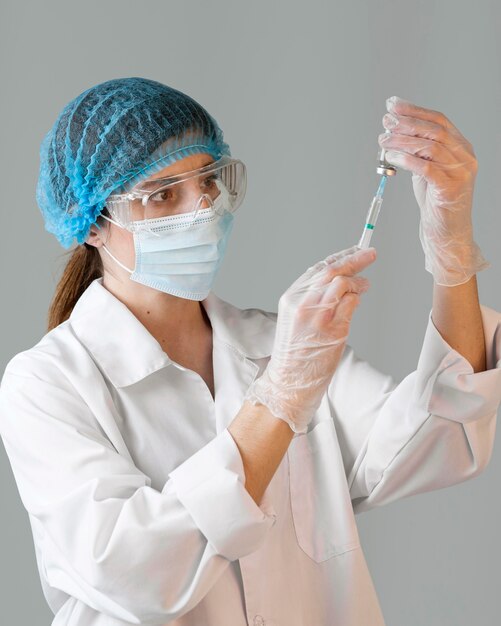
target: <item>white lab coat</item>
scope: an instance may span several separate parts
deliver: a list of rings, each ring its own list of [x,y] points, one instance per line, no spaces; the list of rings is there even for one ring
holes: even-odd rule
[[[258,507],[244,487],[245,478],[240,452],[227,428],[240,408],[245,391],[265,367],[271,353],[277,314],[257,309],[241,310],[211,293],[203,303],[212,324],[215,402],[200,375],[173,362],[128,308],[104,288],[100,278],[85,291],[68,320],[43,337],[36,346],[18,354],[8,363],[0,389],[0,431],[23,504],[29,513],[42,587],[57,626],[110,626],[128,624],[195,626],[384,626],[384,620],[360,543],[354,514],[412,495],[437,489],[472,478],[484,470],[492,453],[497,410],[501,400],[501,313],[482,305],[488,371],[473,373],[472,365],[444,341],[429,317],[417,368],[398,384],[359,358],[349,344],[307,433],[295,435]]]

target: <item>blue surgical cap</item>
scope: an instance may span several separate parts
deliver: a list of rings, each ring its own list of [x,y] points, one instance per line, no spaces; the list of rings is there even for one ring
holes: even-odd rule
[[[195,153],[208,153],[216,160],[225,154],[231,156],[230,150],[217,123],[202,106],[189,96],[173,88],[153,80],[137,77],[112,79],[87,89],[64,107],[50,131],[45,136],[40,147],[40,168],[36,191],[37,202],[44,218],[46,230],[54,234],[63,247],[69,248],[75,238],[80,245],[84,242],[106,203],[107,197],[116,190],[126,191],[140,180],[178,160]]]

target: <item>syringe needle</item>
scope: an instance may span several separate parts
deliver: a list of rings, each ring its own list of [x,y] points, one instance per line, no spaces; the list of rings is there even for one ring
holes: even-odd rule
[[[387,179],[387,176],[385,175],[384,174],[381,178],[380,183],[378,189],[376,193],[376,196],[381,196],[383,195]]]

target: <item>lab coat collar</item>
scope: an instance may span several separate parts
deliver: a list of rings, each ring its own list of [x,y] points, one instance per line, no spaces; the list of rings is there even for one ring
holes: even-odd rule
[[[128,308],[102,285],[102,278],[98,278],[89,285],[77,302],[69,318],[69,322],[78,339],[85,345],[106,375],[116,387],[123,387],[137,382],[148,375],[173,362],[158,342]],[[241,309],[224,300],[211,291],[202,304],[206,311],[212,326],[214,337],[235,349],[243,356],[250,359],[258,359],[270,356],[274,339],[276,324],[276,314],[254,308],[248,309]]]

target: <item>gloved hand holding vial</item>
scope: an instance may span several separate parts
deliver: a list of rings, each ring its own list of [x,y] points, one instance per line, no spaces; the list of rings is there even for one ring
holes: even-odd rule
[[[432,274],[436,285],[456,286],[469,281],[472,276],[490,266],[473,237],[473,228],[471,216],[473,192],[477,169],[477,161],[471,145],[452,122],[441,112],[421,107],[393,95],[386,102],[388,112],[383,117],[384,132],[379,136],[380,152],[377,171],[382,177],[377,191],[371,203],[362,235],[358,244],[359,248],[368,248],[380,210],[387,177],[396,175],[396,167],[411,171],[413,189],[420,211],[419,236],[425,256],[425,269]]]

